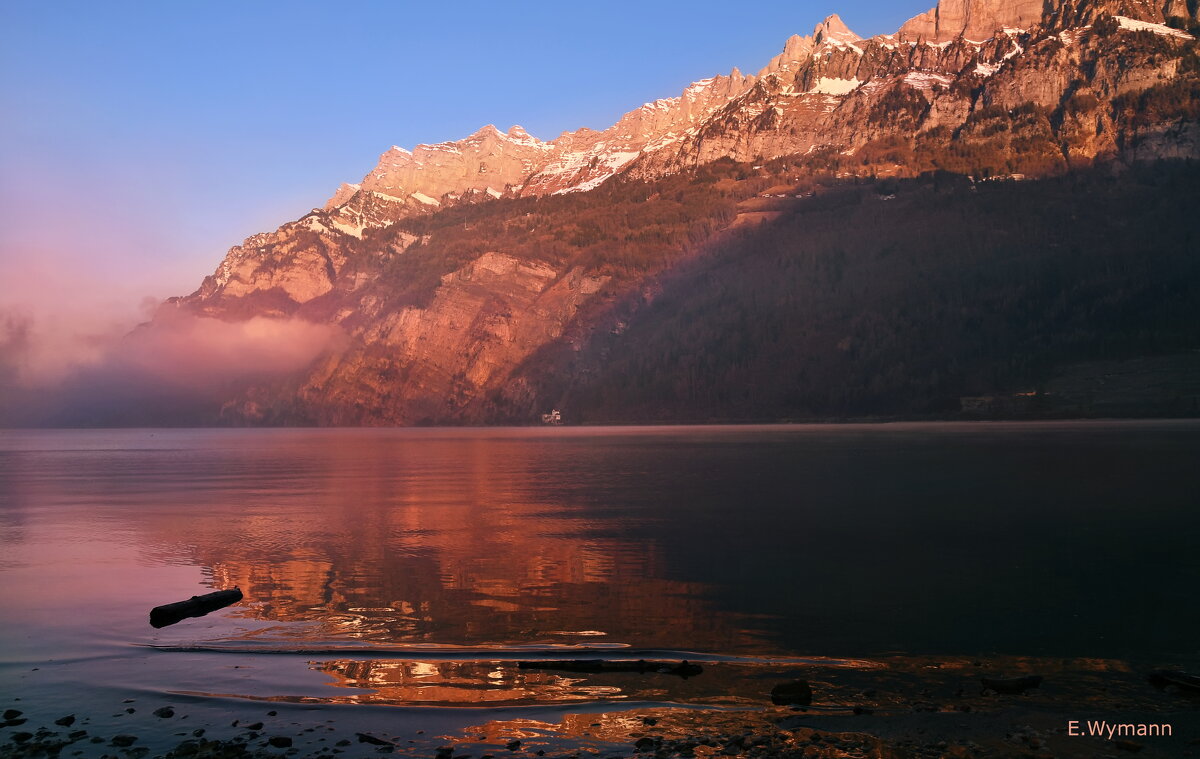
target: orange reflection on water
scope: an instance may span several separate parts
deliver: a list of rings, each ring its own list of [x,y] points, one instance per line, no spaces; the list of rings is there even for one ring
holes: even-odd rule
[[[585,679],[537,670],[525,670],[496,662],[450,661],[342,660],[322,661],[317,669],[333,678],[335,684],[369,691],[354,697],[356,702],[412,705],[481,706],[524,705],[536,703],[561,703],[623,698],[622,689],[614,685],[589,685]]]
[[[189,493],[188,512],[214,515],[181,528],[177,509],[151,516],[139,524],[160,557],[183,552],[211,576],[214,587],[241,587],[248,601],[238,613],[258,620],[290,624],[271,631],[283,638],[456,645],[514,643],[635,645],[649,648],[734,650],[746,648],[746,634],[709,604],[707,587],[670,578],[660,544],[640,535],[637,522],[609,519],[591,484],[608,478],[603,450],[597,461],[581,468],[574,458],[589,448],[563,449],[552,440],[509,436],[457,438],[444,432],[417,438],[358,431],[349,435],[265,436],[227,488],[219,480]]]

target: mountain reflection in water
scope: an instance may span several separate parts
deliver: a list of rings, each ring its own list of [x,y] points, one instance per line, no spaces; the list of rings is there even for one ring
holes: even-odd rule
[[[206,499],[186,507],[210,517],[190,524],[186,539],[188,559],[210,572],[214,587],[241,587],[251,603],[238,612],[261,620],[295,623],[254,634],[323,640],[454,645],[607,643],[662,648],[688,647],[719,651],[744,649],[753,642],[736,619],[716,615],[704,584],[670,578],[660,542],[642,528],[657,517],[650,503],[643,515],[633,516],[627,504],[616,504],[621,518],[611,519],[613,486],[647,476],[617,450],[608,452],[561,440],[519,437],[398,436],[360,435],[335,436],[330,445],[297,451],[290,438],[254,451],[256,461],[242,461],[257,482],[250,498],[236,504],[223,486],[211,488]],[[178,552],[180,532],[174,515],[142,523],[150,541],[166,552]]]
[[[735,704],[753,698],[756,662],[723,658],[863,656],[887,652],[971,656],[977,654],[1155,657],[1189,650],[1200,609],[1179,603],[1200,578],[1200,560],[1188,545],[1200,526],[1191,467],[1200,433],[1196,423],[1024,424],[1020,425],[858,425],[815,427],[474,430],[162,430],[7,433],[0,441],[2,601],[13,624],[6,634],[37,656],[110,654],[131,643],[194,651],[226,648],[229,663],[206,683],[149,685],[199,693],[379,703],[485,705],[636,699]],[[519,669],[521,657],[586,658],[643,651],[707,661],[700,678]],[[149,607],[201,592],[204,586],[242,588],[245,603],[155,632],[144,621]],[[228,669],[257,655],[305,652],[258,671],[253,684]]]

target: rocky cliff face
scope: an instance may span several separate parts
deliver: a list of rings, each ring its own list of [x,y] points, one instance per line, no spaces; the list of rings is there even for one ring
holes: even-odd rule
[[[587,128],[566,133],[547,143],[531,135],[518,125],[504,132],[489,124],[463,140],[418,146],[411,151],[395,146],[382,155],[378,164],[358,185],[344,184],[327,204],[326,209],[339,207],[361,192],[371,192],[417,208],[432,209],[470,194],[492,197],[534,195],[588,190],[614,175],[645,149],[655,149],[672,142],[752,85],[756,78],[743,75],[736,68],[727,76],[718,76],[696,82],[677,97],[656,100],[630,112],[610,128],[598,132]]]
[[[732,73],[695,82],[679,96],[647,103],[602,132],[583,128],[544,142],[515,125],[505,133],[490,125],[461,140],[406,149],[393,146],[359,184],[343,184],[323,208],[343,230],[384,225],[403,215],[432,211],[456,202],[586,191],[627,170],[648,178],[724,157],[747,160],[800,153],[822,146],[853,150],[895,129],[886,113],[891,102],[918,90],[928,106],[917,129],[947,125],[957,127],[976,107],[1032,94],[1026,101],[1052,108],[1077,78],[1088,88],[1086,67],[1105,56],[1113,45],[1096,45],[1089,32],[1096,21],[1116,17],[1124,31],[1157,34],[1179,45],[1194,38],[1178,27],[1200,21],[1200,4],[1187,0],[941,0],[935,8],[906,22],[895,34],[863,40],[833,14],[806,36],[792,35],[782,51],[755,76]],[[1005,95],[1011,70],[1059,43],[1079,48],[1042,71],[1056,81],[1031,94],[1027,81]],[[363,213],[371,199],[386,201],[390,206]],[[1135,66],[1154,66],[1154,62],[1132,61]],[[1066,150],[1082,155],[1078,146]]]
[[[1063,165],[1115,154],[1120,146],[1131,147],[1138,137],[1122,130],[1103,109],[1077,112],[1084,105],[1108,101],[1123,94],[1177,81],[1181,62],[1195,52],[1196,40],[1190,33],[1168,26],[1163,10],[1144,2],[1063,3],[1044,13],[1042,1],[944,0],[937,8],[908,22],[898,33],[861,41],[846,35],[813,38],[812,44],[794,46],[797,59],[767,68],[757,82],[670,150],[647,156],[635,169],[643,176],[657,176],[724,157],[754,161],[827,149],[854,154],[888,139],[916,140],[943,127],[967,142],[978,137],[970,122],[996,107],[1012,110],[1030,104],[1053,114],[1045,138],[1055,144]],[[996,140],[997,149],[1011,151],[1013,139]]]
[[[1057,173],[1112,156],[1200,158],[1200,129],[1196,112],[1197,40],[1184,28],[1198,17],[1191,0],[942,0],[936,8],[907,22],[897,33],[863,40],[833,15],[806,36],[794,36],[757,75],[732,74],[698,81],[678,96],[644,104],[604,131],[582,129],[545,142],[514,126],[504,133],[490,125],[459,141],[388,150],[361,183],[342,185],[323,208],[233,248],[197,291],[164,307],[233,321],[261,315],[338,324],[349,337],[342,348],[284,385],[259,386],[227,400],[223,420],[248,423],[409,424],[425,421],[488,420],[487,398],[512,381],[523,361],[586,330],[578,322],[601,291],[635,291],[640,279],[593,259],[560,254],[571,238],[603,246],[603,230],[575,227],[524,247],[521,257],[505,248],[512,229],[536,237],[533,198],[582,195],[617,176],[648,181],[686,174],[722,158],[757,166],[777,158],[793,158],[790,179],[825,160],[845,174],[911,176],[934,167],[978,175]],[[513,215],[478,227],[470,209],[503,199]],[[653,235],[654,219],[640,219],[634,227]],[[666,248],[681,244],[664,236]]]
[[[443,277],[431,302],[421,307],[405,307],[388,311],[358,330],[353,348],[323,361],[299,387],[298,398],[308,417],[321,424],[356,425],[376,423],[411,424],[458,419],[472,402],[507,379],[509,372],[542,346],[560,337],[582,304],[603,286],[607,278],[572,269],[564,273],[545,263],[523,260],[498,252],[489,252]],[[270,391],[260,400],[253,397],[226,407],[225,415],[248,421],[272,420],[264,411],[273,401]]]
[[[990,38],[997,29],[1009,28],[1025,30],[1041,23],[1045,2],[1041,0],[1007,0],[1000,2],[985,0],[940,0],[937,7],[906,22],[896,34],[901,41],[923,41],[933,44],[951,41],[961,36],[969,40],[983,41]]]

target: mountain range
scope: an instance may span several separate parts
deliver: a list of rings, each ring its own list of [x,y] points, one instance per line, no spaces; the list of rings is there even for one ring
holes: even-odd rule
[[[484,127],[462,140],[386,150],[365,178],[339,187],[325,205],[232,248],[193,294],[168,300],[129,340],[143,339],[185,319],[301,321],[334,330],[338,336],[298,371],[243,376],[210,392],[191,421],[222,424],[393,425],[533,422],[556,407],[569,422],[748,420],[983,414],[1193,413],[1199,396],[1192,357],[1200,346],[1197,248],[1192,218],[1200,154],[1200,10],[1195,0],[943,0],[893,33],[864,39],[832,15],[806,36],[793,35],[760,71],[702,78],[677,95],[641,105],[601,132],[584,128],[544,141],[517,127]],[[1150,362],[1122,401],[1095,390],[1093,379],[1126,361]]]

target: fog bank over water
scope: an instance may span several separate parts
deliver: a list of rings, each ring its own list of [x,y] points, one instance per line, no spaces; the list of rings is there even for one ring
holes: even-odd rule
[[[218,398],[233,385],[280,377],[308,365],[343,336],[339,328],[295,319],[254,318],[237,324],[182,313],[150,321],[98,320],[90,324],[85,321],[47,318],[21,310],[0,311],[0,424],[7,426],[119,426],[197,424],[212,423]],[[143,304],[143,311],[151,312],[156,304],[151,299]]]

